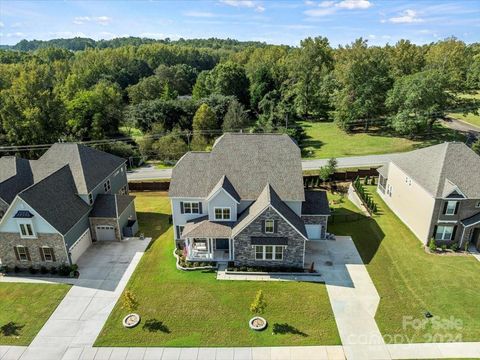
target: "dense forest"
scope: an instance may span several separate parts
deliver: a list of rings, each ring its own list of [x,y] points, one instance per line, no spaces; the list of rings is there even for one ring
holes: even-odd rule
[[[257,42],[242,42],[228,39],[158,40],[131,38],[97,41],[81,38],[40,41],[22,41],[16,45],[0,50],[0,146],[22,146],[60,141],[86,141],[119,138],[136,134],[135,140],[107,145],[123,156],[139,154],[173,161],[189,149],[203,150],[209,147],[216,136],[224,131],[244,131],[261,132],[286,131],[301,143],[303,130],[295,125],[298,120],[319,121],[333,121],[346,132],[367,131],[372,127],[397,135],[411,138],[428,135],[447,109],[465,100],[457,94],[480,89],[480,43],[468,44],[451,37],[422,47],[403,39],[394,45],[370,46],[366,40],[358,39],[350,44],[333,48],[325,37],[303,39],[298,47],[269,45]],[[465,111],[478,111],[477,107],[465,105]]]

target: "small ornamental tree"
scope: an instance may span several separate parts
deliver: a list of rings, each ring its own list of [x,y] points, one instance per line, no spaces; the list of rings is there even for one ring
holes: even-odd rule
[[[250,311],[254,314],[260,314],[264,313],[265,310],[267,305],[264,298],[263,291],[259,290],[256,295],[254,300],[251,304],[250,307]]]
[[[123,304],[122,308],[127,310],[130,312],[134,312],[138,307],[138,302],[133,292],[129,290],[126,290],[123,296]]]

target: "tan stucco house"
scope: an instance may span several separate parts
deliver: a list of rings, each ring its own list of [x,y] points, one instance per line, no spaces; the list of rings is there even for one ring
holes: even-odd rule
[[[464,144],[453,142],[437,145],[394,156],[390,162],[379,169],[379,181],[377,191],[386,203],[423,243],[427,244],[433,237],[439,245],[456,243],[461,247],[471,243],[480,250],[480,157]]]

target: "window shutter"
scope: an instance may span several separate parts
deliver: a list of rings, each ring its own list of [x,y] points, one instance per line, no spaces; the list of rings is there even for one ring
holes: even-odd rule
[[[458,203],[457,201],[455,210],[454,214],[457,214],[458,212],[459,207],[460,203],[459,201]]]
[[[458,226],[456,224],[453,229],[451,240],[454,240],[455,238],[456,233],[457,229]]]
[[[199,202],[199,214],[203,214],[202,207],[202,202]]]
[[[437,232],[437,230],[438,226],[436,225],[434,226],[433,237],[436,238]]]
[[[274,233],[277,233],[278,231],[278,220],[274,220]]]
[[[50,248],[51,253],[52,257],[52,261],[55,262],[56,260],[55,254],[53,248]]]
[[[447,212],[447,210],[448,202],[446,202],[444,203],[443,214],[446,214]]]
[[[42,247],[39,247],[40,256],[42,261],[46,261],[45,260],[44,252]]]
[[[28,261],[31,261],[30,252],[29,254],[29,250],[26,246],[25,249],[25,250]]]
[[[17,248],[18,247],[14,246],[14,251],[16,259],[17,260],[19,261],[20,259]]]
[[[180,227],[178,226],[176,226],[177,239],[180,239],[181,236],[180,231]]]
[[[262,226],[261,232],[264,233],[265,233],[265,220],[262,220],[261,223],[261,228]]]
[[[184,203],[182,202],[180,202],[180,208],[181,214],[184,214]]]

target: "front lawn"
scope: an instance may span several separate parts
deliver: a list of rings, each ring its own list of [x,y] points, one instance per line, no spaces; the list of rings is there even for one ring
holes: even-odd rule
[[[270,282],[217,281],[214,272],[184,272],[176,270],[173,255],[173,231],[168,222],[170,211],[170,201],[163,193],[136,193],[136,206],[141,231],[147,236],[152,236],[155,240],[143,257],[126,288],[135,294],[139,302],[138,312],[142,317],[142,323],[134,329],[124,329],[120,321],[126,314],[120,300],[114,309],[96,342],[96,346],[266,346],[291,345],[338,345],[340,341],[325,285],[312,283]],[[269,322],[269,327],[264,332],[254,332],[248,328],[248,320],[252,317],[248,307],[259,289],[263,290],[267,303],[267,308],[264,316]],[[273,323],[279,323],[282,333],[272,335]]]
[[[307,138],[304,142],[305,146],[303,150],[304,154],[307,158],[323,158],[357,156],[401,152],[408,151],[446,141],[462,140],[463,139],[450,130],[439,125],[435,127],[434,132],[436,135],[427,140],[421,141],[415,141],[387,134],[375,133],[357,133],[349,134],[340,129],[334,122],[308,122],[304,121],[299,123],[305,130]]]
[[[0,345],[28,345],[33,339],[61,301],[70,288],[70,285],[56,284],[52,285],[48,284],[6,283],[0,283]]]
[[[375,192],[375,187],[367,186],[368,190],[372,193],[379,209],[379,214],[373,218],[347,223],[333,223],[328,230],[339,235],[351,235],[381,297],[380,305],[376,315],[376,321],[387,342],[417,342],[480,341],[480,326],[479,285],[480,263],[471,256],[436,256],[425,253],[420,242],[406,226],[396,217]],[[440,319],[450,321],[437,329],[431,320],[424,325],[419,322],[425,320],[424,314],[427,310]]]

